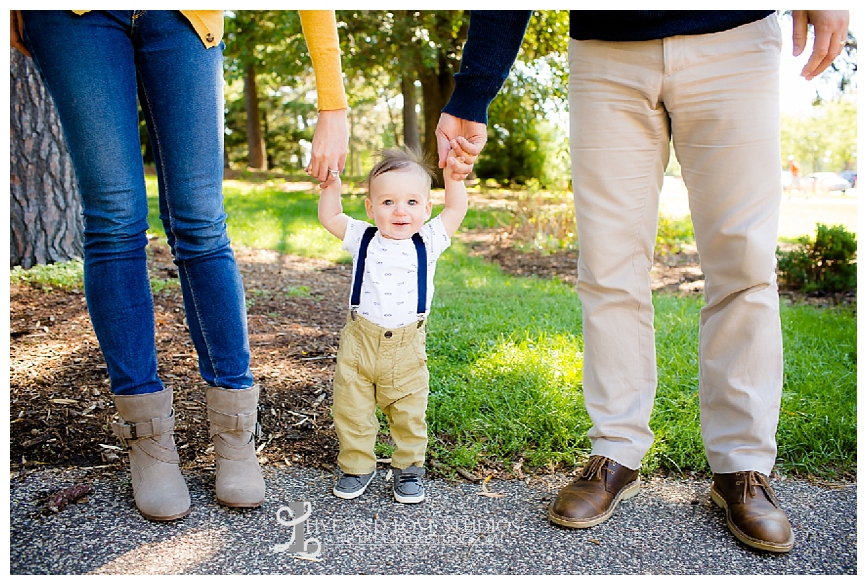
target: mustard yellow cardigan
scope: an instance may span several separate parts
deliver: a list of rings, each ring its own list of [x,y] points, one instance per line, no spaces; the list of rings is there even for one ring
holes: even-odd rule
[[[312,60],[316,81],[319,111],[346,109],[348,105],[343,84],[338,35],[334,10],[299,10],[303,32]],[[187,18],[207,48],[215,47],[221,42],[224,30],[224,13],[219,10],[181,10],[180,12]],[[76,15],[88,12],[75,10]]]

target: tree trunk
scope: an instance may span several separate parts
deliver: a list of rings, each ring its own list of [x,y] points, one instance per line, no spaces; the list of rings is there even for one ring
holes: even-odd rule
[[[422,86],[424,122],[424,152],[435,164],[438,160],[438,152],[435,131],[442,111],[449,99],[454,88],[453,72],[449,65],[446,55],[440,49],[437,68],[422,70],[420,75]],[[442,186],[442,169],[437,169],[437,183]]]
[[[416,96],[416,89],[414,83],[414,78],[405,73],[401,80],[401,88],[403,99],[403,138],[405,146],[417,152],[421,152],[421,145],[418,121],[418,116],[416,110],[417,101]]]
[[[32,62],[14,49],[10,49],[11,90],[10,95],[10,266],[29,268],[37,264],[49,264],[83,257],[83,224],[79,194],[74,172],[55,107]]]
[[[247,121],[248,157],[248,164],[251,169],[260,170],[267,170],[264,139],[261,124],[261,117],[257,90],[255,66],[248,63],[245,67],[244,90]]]

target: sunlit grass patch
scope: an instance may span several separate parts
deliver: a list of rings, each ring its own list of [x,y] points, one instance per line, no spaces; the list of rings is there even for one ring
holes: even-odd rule
[[[81,289],[83,285],[83,261],[76,259],[70,261],[36,265],[26,270],[20,266],[13,267],[10,272],[10,283],[26,282],[39,285],[47,291],[53,288],[72,289]]]

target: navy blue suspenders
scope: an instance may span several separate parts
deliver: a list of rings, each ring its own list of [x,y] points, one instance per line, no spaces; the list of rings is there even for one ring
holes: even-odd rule
[[[376,226],[369,226],[365,231],[361,240],[350,300],[350,309],[353,321],[360,303],[361,291],[368,247],[377,230]],[[417,312],[420,325],[424,317],[427,298],[427,255],[423,240],[419,234],[415,233],[412,238],[416,251],[418,263],[418,295]]]

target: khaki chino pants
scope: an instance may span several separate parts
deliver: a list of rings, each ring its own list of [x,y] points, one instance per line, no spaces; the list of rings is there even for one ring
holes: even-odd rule
[[[396,448],[392,456],[392,466],[402,470],[412,465],[423,467],[427,445],[426,409],[429,391],[429,377],[426,354],[426,326],[413,323],[397,329],[386,329],[357,315],[354,321],[350,316],[342,330],[334,381],[334,399],[332,413],[339,442],[338,463],[343,473],[357,475],[365,474],[374,470],[376,465],[374,450],[376,437],[380,427],[376,412],[377,404],[385,415]]]
[[[763,20],[721,33],[636,42],[570,41],[570,106],[574,196],[580,250],[578,288],[583,310],[585,403],[593,424],[589,432],[593,454],[605,455],[630,468],[637,468],[654,440],[649,422],[657,381],[650,271],[656,234],[660,192],[672,140],[687,189],[701,265],[706,278],[706,304],[701,312],[699,345],[701,426],[708,462],[715,473],[753,470],[769,474],[776,456],[775,438],[782,390],[783,356],[775,262],[781,193],[779,138],[779,61],[782,36],[774,14]]]

